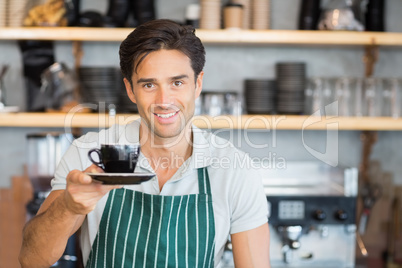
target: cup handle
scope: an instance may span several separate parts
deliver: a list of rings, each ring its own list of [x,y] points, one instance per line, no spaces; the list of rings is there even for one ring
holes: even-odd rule
[[[104,166],[102,162],[102,157],[101,152],[100,150],[95,148],[96,149],[93,149],[89,150],[88,155],[89,158],[91,162],[103,169],[104,169]],[[91,153],[96,153],[98,156],[100,161],[99,162],[94,160],[91,155],[93,154]]]

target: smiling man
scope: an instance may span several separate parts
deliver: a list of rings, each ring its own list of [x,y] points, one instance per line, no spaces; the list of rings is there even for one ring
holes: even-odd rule
[[[238,150],[230,143],[192,125],[196,99],[201,93],[204,73],[205,53],[202,43],[194,34],[194,29],[168,20],[156,20],[141,25],[124,40],[120,47],[120,63],[128,96],[137,105],[141,119],[123,126],[115,126],[97,133],[88,133],[74,142],[63,158],[52,181],[52,190],[35,218],[28,223],[24,231],[24,240],[20,255],[21,267],[48,267],[60,258],[69,237],[81,227],[81,245],[85,267],[219,267],[229,234],[233,247],[233,254],[236,267],[269,267],[269,231],[267,222],[268,208],[260,177],[246,154]],[[99,168],[92,165],[87,156],[89,149],[105,143],[141,143],[141,152],[134,172],[153,172],[156,176],[152,179],[137,185],[106,186],[95,182],[86,173],[104,172]],[[241,165],[234,160],[241,159]]]

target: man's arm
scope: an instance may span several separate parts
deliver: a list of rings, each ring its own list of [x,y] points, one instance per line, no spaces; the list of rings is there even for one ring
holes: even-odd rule
[[[63,200],[64,190],[58,190],[50,193],[37,215],[30,221],[26,225],[23,232],[23,242],[19,258],[22,267],[49,267],[55,263],[61,256],[66,246],[68,238],[77,230],[85,218],[85,215],[76,215],[66,210],[66,208]]]
[[[97,202],[109,191],[120,186],[105,186],[99,183],[94,182],[84,172],[103,172],[97,167],[93,165],[83,172],[77,170],[71,171],[68,175],[66,181],[67,181],[66,190],[60,190],[51,192],[42,205],[36,216],[26,224],[23,233],[23,241],[19,257],[22,268],[27,267],[48,267],[52,265],[62,256],[69,237],[79,229],[83,222],[87,214],[95,208]]]
[[[263,225],[254,229],[242,232],[236,233],[231,235],[231,239],[233,250],[233,255],[234,259],[235,267],[245,268],[252,267],[258,267],[270,268],[269,247],[269,241],[270,237],[268,224],[267,223]]]

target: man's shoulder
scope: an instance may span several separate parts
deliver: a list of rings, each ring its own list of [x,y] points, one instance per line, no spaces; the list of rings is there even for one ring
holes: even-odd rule
[[[202,156],[202,157],[206,156],[208,160],[203,160],[209,164],[210,168],[215,169],[222,170],[226,172],[231,171],[235,171],[237,172],[242,171],[238,174],[243,173],[257,168],[253,160],[249,155],[249,154],[236,147],[230,140],[221,137],[209,131],[201,130],[198,135],[202,135],[202,138],[198,137],[198,140],[203,140],[205,144],[199,143],[198,146],[201,144],[205,146],[201,147],[198,147],[195,151],[198,157]]]
[[[226,138],[221,137],[210,131],[205,130],[197,129],[197,134],[198,138],[194,141],[194,146],[208,146],[209,149],[212,155],[223,154],[227,155],[236,153],[245,154],[242,150],[238,149],[231,141]]]
[[[74,145],[80,148],[85,149],[89,149],[97,147],[101,144],[121,142],[129,141],[134,142],[138,142],[135,140],[133,140],[133,135],[134,137],[138,136],[138,122],[136,121],[131,122],[131,123],[123,125],[115,124],[108,128],[97,131],[90,131],[76,139],[74,142]]]

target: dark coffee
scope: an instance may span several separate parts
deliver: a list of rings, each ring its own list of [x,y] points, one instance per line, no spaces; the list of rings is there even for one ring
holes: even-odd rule
[[[104,163],[105,168],[104,169],[108,171],[106,172],[113,173],[132,173],[133,171],[133,162],[131,161],[114,161],[112,160]]]
[[[110,173],[133,173],[135,169],[140,151],[140,144],[102,144],[100,149],[92,149],[88,152],[88,156],[91,161],[98,166],[102,168],[105,172]],[[99,158],[99,161],[94,160],[92,157],[93,152],[97,154]]]

